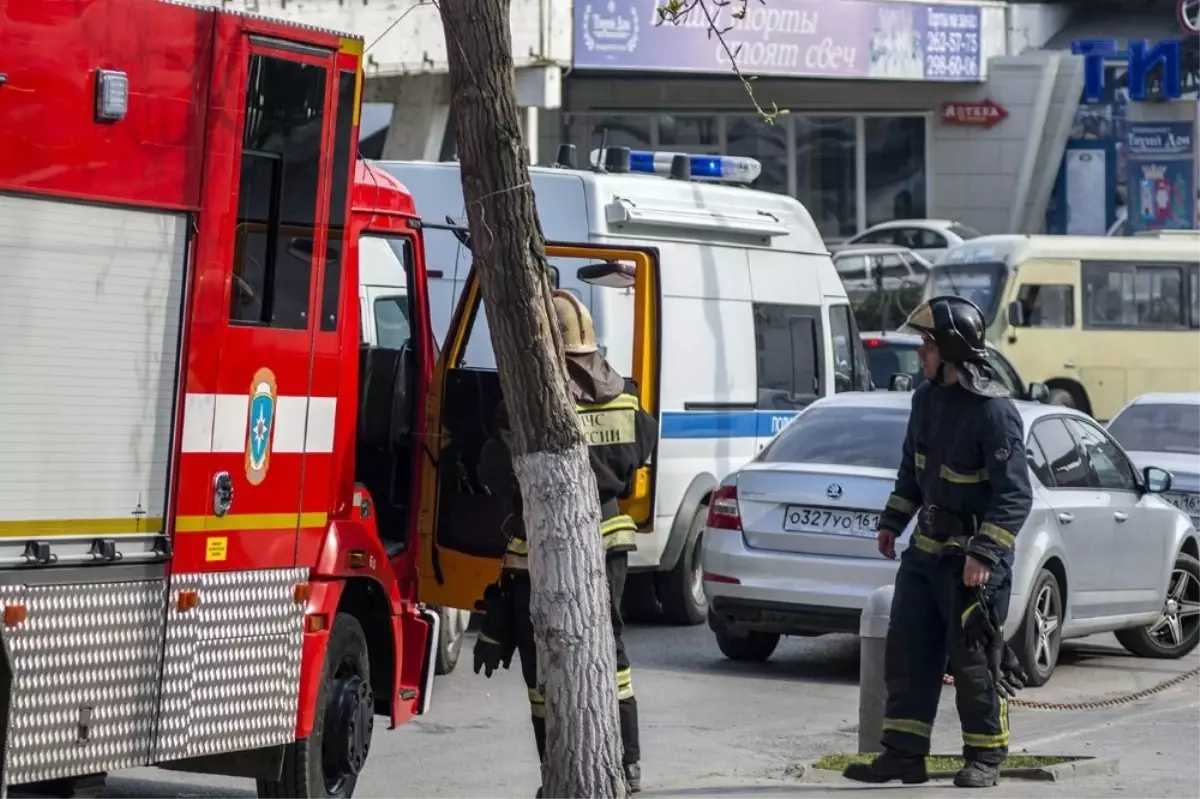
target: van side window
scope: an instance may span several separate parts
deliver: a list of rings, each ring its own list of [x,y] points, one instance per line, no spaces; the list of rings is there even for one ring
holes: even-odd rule
[[[1183,268],[1176,264],[1135,265],[1127,264],[1085,263],[1083,267],[1084,321],[1088,327],[1113,328],[1156,329],[1185,327],[1189,324],[1185,310]]]
[[[759,410],[790,410],[802,408],[824,394],[821,388],[822,360],[821,312],[819,307],[760,303],[753,303],[757,362],[758,406]]]
[[[230,323],[307,330],[314,237],[317,224],[317,191],[321,173],[322,137],[312,132],[324,130],[326,70],[319,66],[254,54],[250,57],[239,185]]]
[[[1074,305],[1073,286],[1067,285],[1037,284],[1025,284],[1020,287],[1018,297],[1024,311],[1024,317],[1028,326],[1050,328],[1074,328]]]

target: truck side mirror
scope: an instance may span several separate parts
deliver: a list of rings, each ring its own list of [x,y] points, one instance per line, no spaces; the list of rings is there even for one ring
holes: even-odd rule
[[[625,289],[633,288],[635,284],[636,272],[636,267],[632,264],[617,262],[605,262],[582,266],[577,271],[577,278],[582,282],[598,286]]]
[[[1029,384],[1026,390],[1026,397],[1029,401],[1039,403],[1045,404],[1049,402],[1049,389],[1045,384],[1038,382],[1034,382]]]
[[[1015,300],[1010,302],[1007,308],[1007,318],[1008,324],[1012,327],[1022,327],[1026,326],[1024,307],[1020,301]]]
[[[903,373],[895,373],[889,378],[888,391],[912,391],[912,379],[910,375]]]

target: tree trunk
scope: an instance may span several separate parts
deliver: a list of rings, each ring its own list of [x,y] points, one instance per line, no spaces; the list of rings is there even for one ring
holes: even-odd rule
[[[615,655],[599,527],[598,496],[573,402],[567,390],[561,338],[554,314],[542,231],[537,217],[515,95],[508,0],[442,0],[440,7],[447,45],[453,116],[474,264],[480,283],[511,427],[515,474],[521,487],[532,585],[531,613],[538,653],[539,677],[547,708],[547,750],[542,784],[548,797],[615,797],[624,795],[615,678]]]

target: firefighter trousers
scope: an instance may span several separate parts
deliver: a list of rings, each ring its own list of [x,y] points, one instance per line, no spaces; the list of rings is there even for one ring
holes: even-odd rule
[[[1000,766],[1008,754],[1009,743],[1008,709],[1006,700],[997,693],[990,674],[985,650],[980,645],[969,645],[962,629],[961,616],[967,605],[967,593],[962,580],[965,554],[933,556],[911,547],[904,552],[896,579],[885,653],[885,678],[888,693],[882,743],[888,748],[910,756],[924,756],[930,753],[930,740],[948,663],[954,678],[957,708],[962,730],[964,759]],[[1011,594],[1011,571],[1005,564],[994,568],[986,588],[995,627],[1001,630]]]
[[[606,554],[606,571],[615,648],[620,731],[623,747],[623,763],[627,765],[640,763],[640,749],[636,699],[632,688],[631,665],[622,639],[623,623],[620,609],[628,568],[628,552]],[[537,659],[530,610],[530,585],[528,571],[514,575],[514,609],[517,649],[520,657],[522,674],[528,690],[534,734],[540,760],[544,761],[546,742],[546,719],[544,699],[540,692],[537,670]]]

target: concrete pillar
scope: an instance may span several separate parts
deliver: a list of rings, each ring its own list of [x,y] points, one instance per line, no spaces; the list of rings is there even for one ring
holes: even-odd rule
[[[886,585],[876,590],[869,598],[860,618],[860,674],[858,748],[859,753],[877,753],[882,751],[882,727],[886,709],[887,691],[884,675],[884,661],[887,633],[894,590],[893,585]]]
[[[363,99],[367,102],[384,102],[393,104],[392,118],[383,147],[383,159],[440,161],[449,117],[449,83],[447,74],[419,74],[381,78],[368,77]]]

